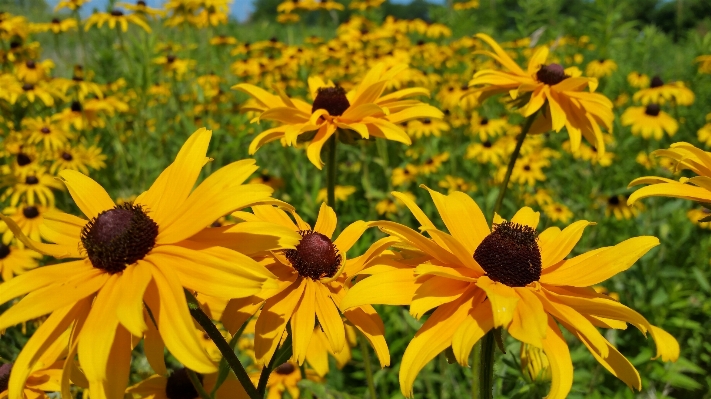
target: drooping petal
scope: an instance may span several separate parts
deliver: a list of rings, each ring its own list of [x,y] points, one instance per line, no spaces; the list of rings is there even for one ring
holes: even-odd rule
[[[344,326],[339,312],[331,297],[329,290],[323,285],[319,283],[314,283],[315,293],[315,310],[320,324],[327,338],[333,353],[338,353],[342,351],[345,345],[346,339]]]
[[[515,287],[515,291],[521,299],[518,301],[511,323],[507,329],[510,334],[519,341],[527,343],[540,348],[547,332],[547,315],[541,302],[529,288],[523,287],[524,288]]]
[[[313,230],[326,236],[330,239],[335,231],[337,224],[337,217],[333,208],[329,206],[324,202],[320,207],[316,223]]]
[[[410,304],[418,286],[415,282],[416,278],[414,274],[414,270],[409,268],[379,273],[360,281],[348,290],[348,292],[340,304],[341,309],[345,310],[364,305],[376,304],[405,305]]]
[[[457,299],[471,286],[470,282],[455,280],[437,276],[431,276],[425,280],[417,289],[410,305],[410,313],[414,318],[419,320],[425,313],[436,307],[453,301]]]
[[[302,365],[306,357],[306,353],[312,336],[315,323],[315,309],[316,283],[312,279],[304,278],[305,288],[304,293],[299,300],[295,308],[290,322],[291,328],[293,351],[294,358],[299,365]]]
[[[267,300],[256,322],[254,345],[255,356],[258,364],[265,364],[269,362],[273,355],[284,331],[287,323],[292,316],[297,304],[304,292],[306,285],[304,279],[299,279],[288,288],[277,295]]]
[[[142,261],[138,261],[137,263],[128,267],[123,271],[122,276],[118,281],[116,289],[122,294],[122,300],[118,302],[116,312],[119,322],[133,335],[137,337],[142,337],[147,328],[144,316],[143,297],[146,289],[152,277],[149,265]]]
[[[495,327],[508,327],[512,320],[520,298],[514,289],[503,284],[493,281],[488,276],[483,276],[478,279],[476,284],[487,293],[488,298],[491,303],[493,317]]]
[[[550,391],[546,399],[563,399],[567,397],[572,387],[573,379],[573,366],[569,350],[560,330],[552,317],[548,316],[548,329],[546,337],[543,341],[543,349],[549,361],[552,377]]]
[[[472,348],[486,333],[494,327],[493,315],[490,304],[487,302],[485,293],[482,291],[475,293],[472,302],[472,309],[468,312],[467,316],[456,330],[452,340],[452,350],[459,364],[466,367],[468,366],[469,359]]]

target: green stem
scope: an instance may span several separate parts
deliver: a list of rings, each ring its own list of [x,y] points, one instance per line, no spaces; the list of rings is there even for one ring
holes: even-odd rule
[[[361,335],[359,338],[359,342],[364,364],[370,399],[376,399],[377,397],[373,375],[371,362],[370,357],[368,344],[365,336]]]
[[[275,368],[283,364],[292,355],[292,346],[291,335],[289,335],[284,343],[272,357],[268,365],[261,372],[257,387],[257,390],[262,398],[266,393],[266,389],[270,374]]]
[[[187,373],[190,380],[193,385],[198,393],[201,399],[211,399],[210,395],[205,390],[197,375],[193,370],[186,368]]]
[[[338,132],[335,132],[328,140],[326,144],[328,148],[328,155],[326,167],[327,167],[327,205],[328,205],[335,209],[335,198],[336,176],[337,166],[336,159],[336,153],[338,136]]]
[[[493,212],[494,214],[498,213],[503,202],[508,186],[513,169],[520,153],[521,148],[527,134],[533,122],[538,114],[538,111],[527,118],[521,133],[518,137],[515,149],[511,155],[507,170],[499,192]]]
[[[190,313],[192,316],[204,330],[215,344],[235,374],[238,380],[245,390],[250,399],[261,399],[262,397],[254,386],[245,369],[229,344],[224,338],[220,332],[200,307],[198,301],[187,289],[185,292],[188,303]]]

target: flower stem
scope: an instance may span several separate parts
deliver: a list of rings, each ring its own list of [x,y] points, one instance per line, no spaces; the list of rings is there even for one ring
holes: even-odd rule
[[[201,399],[211,399],[211,397],[206,391],[204,387],[200,381],[197,375],[193,370],[186,368],[187,373],[190,380],[194,387],[198,393]]]
[[[359,338],[359,342],[364,364],[366,377],[367,382],[369,391],[369,399],[376,399],[377,397],[373,375],[372,368],[369,351],[368,344],[365,336],[361,335]]]
[[[235,374],[238,380],[245,390],[250,399],[262,399],[238,358],[229,344],[209,318],[200,307],[198,301],[187,289],[185,292],[188,303],[189,311],[192,316],[204,330],[215,344]]]
[[[335,209],[335,197],[336,175],[337,168],[336,157],[338,134],[337,130],[328,140],[327,144],[328,148],[328,157],[326,166],[327,168],[327,205],[328,205]]]
[[[538,114],[538,112],[536,112],[527,118],[523,127],[522,131],[518,137],[514,151],[511,155],[505,176],[501,186],[493,212],[494,214],[498,213],[503,202],[508,186],[513,169],[520,153],[521,148],[527,134],[533,122]]]

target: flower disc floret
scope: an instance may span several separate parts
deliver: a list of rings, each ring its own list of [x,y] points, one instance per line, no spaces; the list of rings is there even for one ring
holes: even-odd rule
[[[301,276],[310,278],[314,280],[333,277],[341,266],[342,258],[338,250],[330,239],[326,236],[312,230],[300,231],[302,238],[296,249],[290,249],[285,252],[286,257]]]
[[[127,203],[101,213],[85,225],[81,233],[81,241],[89,259],[94,267],[104,270],[110,274],[114,274],[122,271],[128,266],[144,258],[155,245],[156,238],[158,234],[158,226],[146,213],[141,206]]]
[[[190,379],[186,367],[173,372],[167,379],[166,388],[166,397],[169,399],[195,399],[199,397],[199,395]],[[202,380],[202,376],[198,375],[199,379]]]
[[[539,82],[544,83],[548,85],[555,85],[570,77],[571,76],[566,75],[564,68],[559,64],[553,63],[551,64],[542,66],[536,74],[536,77]]]
[[[326,110],[332,116],[341,116],[350,107],[350,103],[343,88],[338,86],[334,87],[323,87],[318,89],[317,94],[314,100],[312,108],[312,113],[320,109]]]
[[[39,216],[39,211],[37,207],[33,206],[28,206],[24,208],[23,209],[23,214],[25,218],[29,219],[33,219]]]
[[[538,245],[535,231],[532,227],[506,221],[500,224],[495,224],[492,233],[481,242],[475,251],[473,257],[486,272],[488,277],[495,281],[503,283],[510,287],[523,287],[540,279],[542,268],[541,254]]]

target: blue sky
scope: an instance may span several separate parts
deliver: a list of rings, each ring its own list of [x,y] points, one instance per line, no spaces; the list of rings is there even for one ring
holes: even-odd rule
[[[254,0],[234,0],[232,7],[232,15],[236,18],[241,21],[245,20],[249,16],[253,9]],[[92,8],[96,8],[103,10],[108,1],[106,0],[92,0],[86,7],[84,12],[91,13]],[[163,0],[145,0],[149,6],[158,7],[165,1]],[[406,4],[411,2],[413,0],[391,0],[393,3]],[[59,1],[57,0],[47,0],[52,7]],[[428,0],[433,3],[443,3],[445,0]],[[124,0],[122,1],[133,3],[133,0]]]

